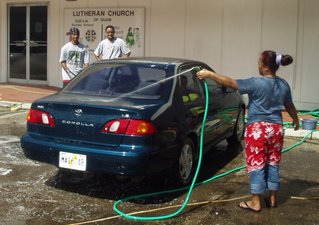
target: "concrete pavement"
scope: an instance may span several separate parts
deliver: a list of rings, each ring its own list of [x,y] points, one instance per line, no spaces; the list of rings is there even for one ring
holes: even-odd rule
[[[32,85],[12,84],[4,83],[0,83],[0,106],[5,107],[13,107],[19,109],[19,108],[26,109],[30,108],[31,103],[37,99],[57,92],[61,89],[60,88],[43,85],[36,85],[38,86]]]

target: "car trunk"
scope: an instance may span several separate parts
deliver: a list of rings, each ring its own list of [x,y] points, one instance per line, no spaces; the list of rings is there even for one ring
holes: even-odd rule
[[[125,135],[106,133],[102,132],[103,126],[110,120],[122,118],[125,119],[136,118],[138,114],[138,109],[131,109],[106,106],[91,105],[77,102],[76,104],[67,104],[59,102],[52,103],[51,101],[47,103],[35,104],[33,107],[50,113],[55,122],[55,126],[52,127],[41,125],[28,124],[29,131],[33,131],[41,134],[45,138],[52,139],[57,142],[72,144],[89,145],[104,146],[115,147],[119,145]]]

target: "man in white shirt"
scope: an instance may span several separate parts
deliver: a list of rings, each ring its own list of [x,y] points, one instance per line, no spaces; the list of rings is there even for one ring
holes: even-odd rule
[[[94,52],[94,54],[97,60],[106,59],[110,59],[124,57],[129,57],[131,53],[131,51],[123,40],[114,36],[115,34],[115,29],[112,25],[108,25],[105,29],[106,37],[106,39],[102,40],[97,47]]]
[[[70,41],[61,48],[61,50],[59,62],[61,63],[62,69],[62,73],[63,87],[64,87],[76,76],[85,68],[88,67],[89,63],[89,53],[86,47],[82,44],[79,41],[80,32],[79,32],[78,28],[72,27],[69,32],[70,36]]]

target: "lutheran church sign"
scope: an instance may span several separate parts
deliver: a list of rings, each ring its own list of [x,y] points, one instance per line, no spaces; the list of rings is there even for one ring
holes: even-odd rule
[[[112,24],[115,28],[115,36],[116,36],[124,40],[132,51],[131,56],[144,56],[144,8],[71,8],[67,8],[64,12],[64,28],[66,31],[73,27],[77,27],[80,31],[80,42],[87,46],[87,47],[92,55],[99,42],[105,38],[105,27]],[[93,54],[90,60],[94,59]]]

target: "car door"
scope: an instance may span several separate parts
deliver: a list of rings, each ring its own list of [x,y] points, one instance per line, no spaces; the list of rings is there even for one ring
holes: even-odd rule
[[[189,123],[199,136],[201,131],[201,126],[205,110],[205,92],[204,87],[201,81],[197,78],[196,74],[196,70],[191,70],[192,67],[198,66],[203,67],[199,64],[191,64],[181,67],[179,73],[181,74],[178,78],[179,87],[181,95],[182,101],[187,111],[187,119]],[[213,142],[216,138],[216,128],[220,125],[219,121],[217,117],[218,109],[217,104],[210,100],[210,103],[208,107],[208,115],[205,126],[205,132],[204,141],[205,145]]]
[[[210,79],[206,79],[206,80],[210,95],[210,103],[214,111],[215,133],[215,139],[222,139],[226,136],[233,133],[233,131],[239,111],[239,105],[240,100],[238,95],[235,90],[222,86],[218,84],[214,81]]]

